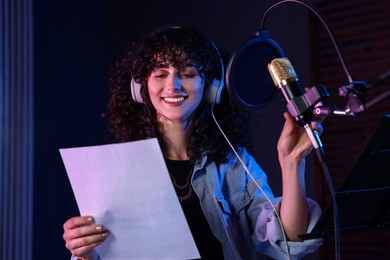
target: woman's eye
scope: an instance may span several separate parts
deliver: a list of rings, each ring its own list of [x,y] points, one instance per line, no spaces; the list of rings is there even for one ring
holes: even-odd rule
[[[190,74],[184,73],[179,76],[182,78],[194,78],[195,76],[195,74]]]

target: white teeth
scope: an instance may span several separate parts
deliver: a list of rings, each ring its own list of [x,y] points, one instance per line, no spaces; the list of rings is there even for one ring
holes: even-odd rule
[[[184,97],[179,97],[171,98],[167,97],[163,99],[168,102],[180,102],[184,100]]]

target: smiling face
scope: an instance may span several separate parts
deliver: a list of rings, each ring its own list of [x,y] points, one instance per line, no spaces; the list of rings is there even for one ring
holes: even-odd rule
[[[150,99],[160,118],[174,122],[178,122],[182,123],[188,121],[191,117],[191,116],[202,100],[204,88],[204,81],[197,68],[193,66],[186,66],[179,69],[170,65],[166,65],[162,64],[153,70],[147,80],[148,90]]]
[[[142,84],[141,95],[145,101],[150,111],[155,109],[157,113],[157,118],[161,124],[166,122],[161,119],[168,119],[171,121],[191,123],[190,118],[196,120],[208,114],[207,109],[202,100],[205,87],[208,87],[215,78],[221,76],[221,59],[213,44],[204,33],[188,27],[172,27],[156,31],[137,44],[135,49],[129,58],[130,65],[129,76]],[[200,108],[199,113],[193,113]],[[147,120],[154,120],[153,117]]]

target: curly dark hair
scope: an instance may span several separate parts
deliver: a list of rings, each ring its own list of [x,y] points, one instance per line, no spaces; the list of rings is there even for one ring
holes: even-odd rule
[[[131,141],[157,137],[164,153],[164,146],[163,137],[157,119],[157,114],[150,100],[146,86],[148,77],[151,73],[162,60],[179,69],[189,65],[194,66],[199,70],[200,74],[204,76],[206,87],[210,85],[213,79],[221,79],[221,59],[225,62],[227,57],[226,53],[221,53],[210,39],[203,32],[188,26],[166,27],[158,29],[147,36],[142,40],[133,44],[131,49],[122,60],[116,63],[112,71],[109,81],[111,96],[108,106],[109,129],[116,141],[121,142]],[[230,148],[211,117],[211,106],[203,99],[194,113],[192,130],[187,151],[190,160],[195,161],[206,151],[216,162],[223,162],[230,152]],[[219,123],[231,142],[235,145],[247,145],[247,127],[248,117],[245,111],[240,110],[236,104],[232,102],[226,90],[222,94],[221,103],[214,106],[214,113]],[[144,100],[143,104],[135,102],[131,97],[130,83],[132,79],[141,84],[141,95]]]

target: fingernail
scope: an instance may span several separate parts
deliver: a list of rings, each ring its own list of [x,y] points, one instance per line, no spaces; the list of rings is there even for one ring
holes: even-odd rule
[[[102,237],[108,237],[110,233],[108,231],[103,233],[102,232]]]
[[[96,225],[95,230],[100,231],[104,228],[101,226],[97,226]]]
[[[89,223],[92,223],[93,222],[93,218],[91,217],[89,217],[85,220]]]

